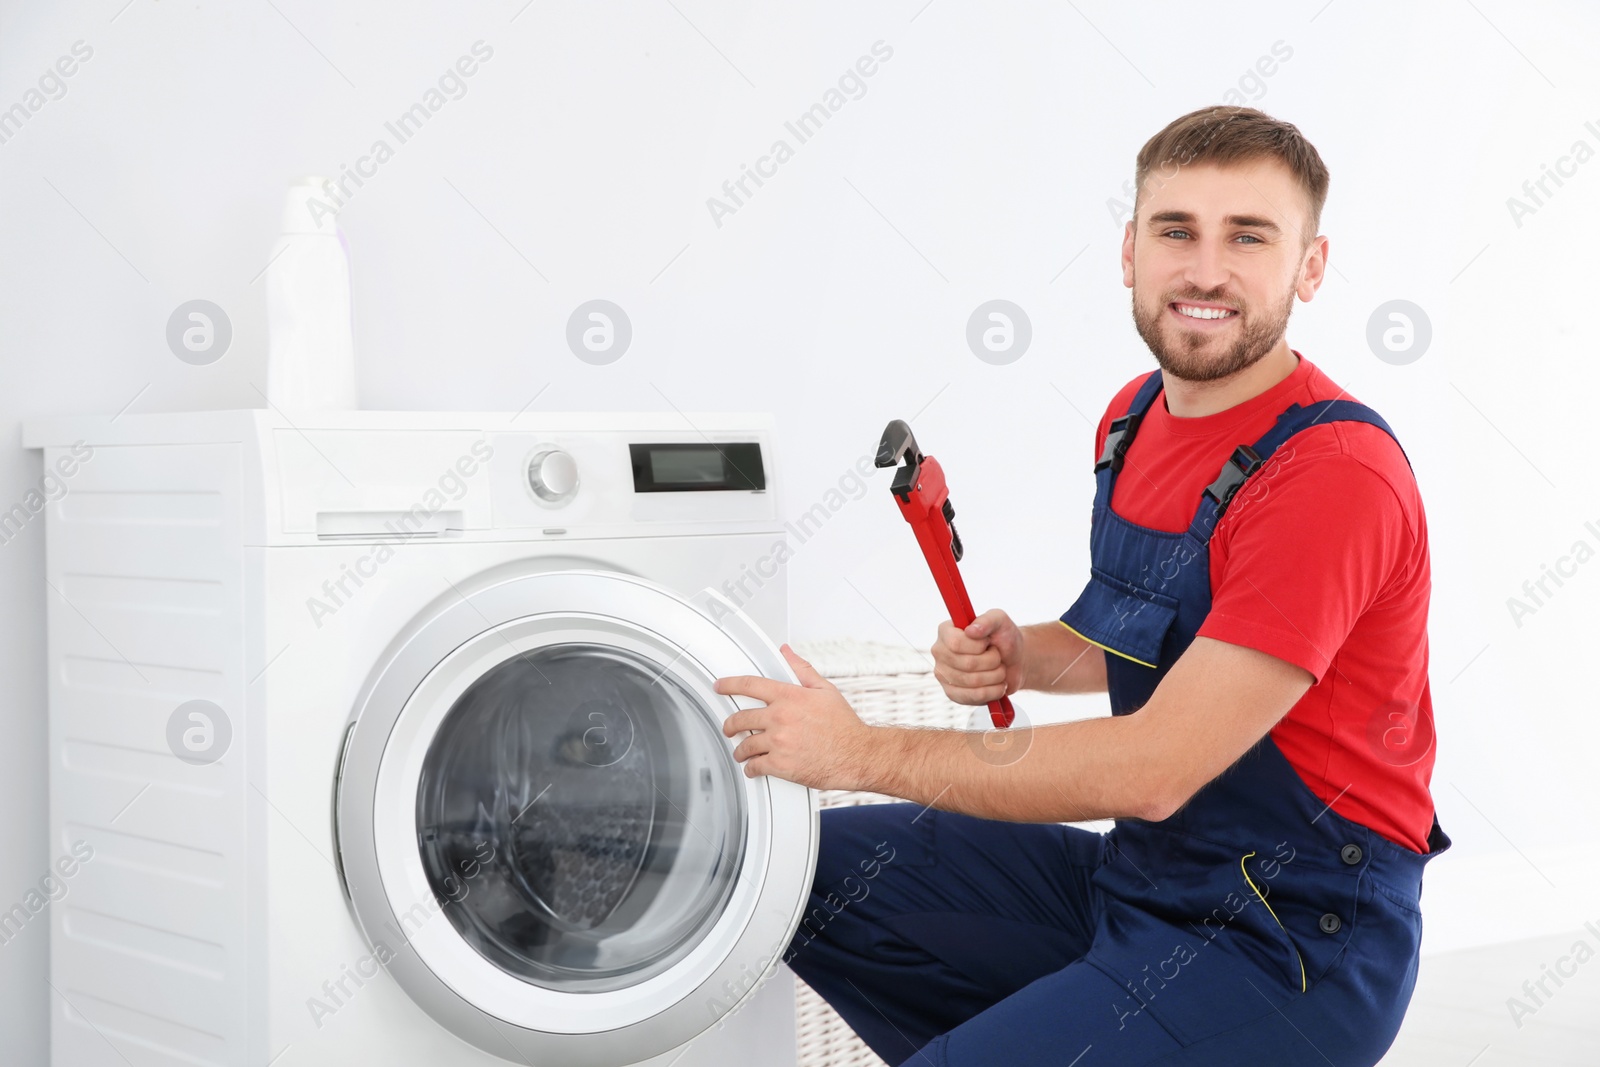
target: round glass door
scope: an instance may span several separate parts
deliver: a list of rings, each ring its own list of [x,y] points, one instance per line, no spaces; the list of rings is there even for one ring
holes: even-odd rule
[[[524,981],[563,992],[599,992],[639,983],[668,969],[689,953],[724,911],[743,856],[746,828],[745,796],[716,720],[669,669],[630,650],[598,643],[566,642],[529,649],[488,670],[454,701],[429,746],[418,782],[416,824],[421,859],[430,885],[460,937],[496,966]]]
[[[408,996],[446,1029],[493,1055],[554,1067],[619,1067],[675,1049],[722,1021],[778,967],[808,899],[816,860],[817,805],[810,789],[772,776],[746,778],[720,725],[741,704],[714,691],[715,678],[743,673],[794,680],[778,649],[727,602],[689,600],[643,579],[608,572],[565,570],[486,577],[442,599],[416,619],[375,666],[351,716],[336,794],[339,868],[360,931]]]

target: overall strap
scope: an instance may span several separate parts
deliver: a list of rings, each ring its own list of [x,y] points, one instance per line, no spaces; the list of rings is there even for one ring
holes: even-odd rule
[[[1139,424],[1163,386],[1162,372],[1158,369],[1149,376],[1133,397],[1127,413],[1111,421],[1102,454],[1093,468],[1097,479],[1095,505],[1109,508],[1115,481],[1124,463],[1126,454],[1133,441]]]
[[[1338,421],[1364,422],[1378,427],[1399,443],[1393,431],[1383,418],[1366,406],[1350,400],[1324,400],[1305,406],[1293,404],[1279,415],[1273,426],[1252,445],[1239,445],[1224,464],[1218,478],[1202,491],[1201,498],[1188,532],[1200,544],[1206,544],[1234,495],[1247,479],[1265,464],[1290,437],[1315,425]]]

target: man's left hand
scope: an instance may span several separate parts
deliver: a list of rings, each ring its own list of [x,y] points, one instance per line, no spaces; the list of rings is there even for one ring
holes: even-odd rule
[[[730,738],[743,731],[755,731],[737,744],[733,753],[747,777],[769,774],[817,789],[858,789],[866,786],[872,728],[863,723],[840,691],[786,644],[780,649],[802,684],[796,685],[758,676],[733,676],[717,679],[715,689],[719,694],[748,696],[764,702],[766,706],[739,710],[724,720],[723,733]]]

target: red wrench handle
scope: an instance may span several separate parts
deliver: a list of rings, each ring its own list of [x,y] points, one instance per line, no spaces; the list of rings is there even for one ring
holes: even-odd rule
[[[923,455],[921,459],[916,483],[905,497],[895,494],[896,502],[911,527],[936,582],[953,624],[963,629],[975,619],[975,612],[959,571],[953,544],[952,526],[945,512],[949,494],[942,468],[932,456]],[[1008,695],[988,704],[991,720],[996,728],[1009,727],[1014,720],[1015,714]]]

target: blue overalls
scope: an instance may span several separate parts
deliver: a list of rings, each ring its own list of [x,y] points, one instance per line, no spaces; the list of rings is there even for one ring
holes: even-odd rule
[[[1422,868],[1452,844],[1435,818],[1422,855],[1334,812],[1308,788],[1269,734],[1167,820],[1118,819],[1108,835],[1066,825],[991,821],[901,802],[824,810],[818,869],[807,914],[783,958],[888,1064],[1080,1067],[1225,1064],[1370,1066],[1383,1057],[1399,1028],[1417,976]],[[1188,531],[1173,534],[1132,524],[1111,510],[1112,490],[1139,423],[1162,389],[1159,370],[1140,387],[1126,415],[1113,421],[1099,464],[1091,531],[1091,580],[1061,622],[1106,650],[1112,713],[1129,714],[1141,707],[1191,642],[1211,607],[1208,540],[1237,489],[1293,434],[1321,421],[1364,421],[1394,434],[1376,412],[1348,400],[1291,406],[1254,445],[1239,446],[1203,494]]]

